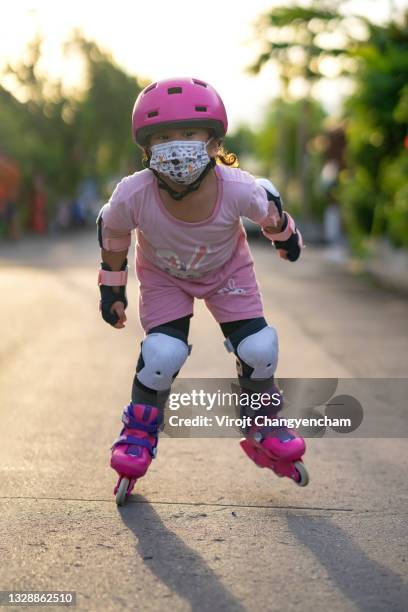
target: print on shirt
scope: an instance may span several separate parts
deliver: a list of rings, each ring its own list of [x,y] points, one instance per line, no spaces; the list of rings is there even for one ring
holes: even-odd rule
[[[236,287],[234,278],[229,278],[231,279],[228,279],[227,285],[217,291],[217,294],[240,295],[242,295],[246,293],[245,289],[237,287]]]
[[[207,245],[197,245],[194,250],[193,254],[187,264],[181,261],[178,254],[173,251],[160,249],[156,250],[157,264],[160,268],[173,276],[180,278],[195,278],[201,276],[202,274],[199,269],[207,254],[210,253],[210,247]]]

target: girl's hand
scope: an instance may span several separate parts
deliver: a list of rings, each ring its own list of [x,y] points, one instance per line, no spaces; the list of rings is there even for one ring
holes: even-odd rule
[[[270,234],[279,233],[281,232],[285,221],[284,216],[277,218],[275,224],[273,225],[264,226],[263,229]]]
[[[280,257],[291,262],[295,262],[299,257],[304,246],[302,237],[293,220],[287,213],[283,213],[286,220],[283,226],[283,230],[281,234],[283,240],[277,240],[273,238],[273,234],[270,236],[278,252]],[[286,237],[282,236],[284,234],[286,229]]]
[[[124,312],[127,307],[128,303],[126,295],[127,267],[127,259],[125,259],[119,271],[112,271],[110,265],[103,261],[101,264],[101,269],[98,276],[98,285],[100,290],[101,298],[99,304],[99,310],[104,321],[116,328],[123,328],[126,318]],[[117,286],[112,286],[112,282],[120,282],[121,284]],[[102,284],[107,281],[107,284]]]
[[[113,325],[115,328],[120,329],[125,327],[125,323],[127,319],[125,312],[124,303],[120,301],[116,301],[112,306],[110,310],[111,314],[116,314],[118,318],[118,319],[117,323]]]

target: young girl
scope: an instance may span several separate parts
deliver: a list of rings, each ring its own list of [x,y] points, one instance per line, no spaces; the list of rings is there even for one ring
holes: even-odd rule
[[[163,420],[163,409],[172,383],[189,355],[188,333],[194,298],[204,299],[210,311],[220,325],[227,350],[235,354],[241,391],[250,394],[258,390],[276,397],[274,378],[278,355],[277,333],[265,320],[252,260],[241,219],[243,215],[261,226],[264,235],[273,242],[281,257],[295,262],[301,253],[302,239],[291,217],[282,210],[279,194],[267,179],[256,180],[249,174],[235,167],[236,157],[223,151],[222,143],[227,130],[227,116],[221,97],[207,82],[191,78],[178,78],[152,83],[139,94],[133,110],[132,125],[135,142],[144,149],[146,169],[120,180],[110,200],[101,210],[97,220],[99,241],[102,251],[102,262],[98,281],[101,293],[100,310],[105,321],[118,329],[125,327],[127,255],[133,229],[137,229],[136,270],[140,285],[139,316],[145,332],[133,382],[131,401],[122,416],[124,427],[112,448],[111,465],[120,476],[114,492],[120,505],[131,491],[136,480],[145,474],[156,452],[158,432]],[[292,429],[252,426],[245,431],[241,445],[248,456],[261,466],[272,468],[279,476],[288,476],[303,487],[308,482],[308,476],[301,460],[306,444]],[[262,410],[267,415],[276,415],[277,409],[272,403]]]

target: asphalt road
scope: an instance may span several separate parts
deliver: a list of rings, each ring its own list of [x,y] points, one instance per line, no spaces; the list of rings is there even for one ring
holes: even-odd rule
[[[376,408],[379,424],[385,428],[383,437],[310,438],[305,460],[312,478],[306,489],[257,468],[240,450],[237,439],[177,439],[161,436],[158,457],[125,508],[117,509],[112,492],[116,477],[108,463],[110,445],[119,432],[121,411],[127,403],[142,334],[137,317],[137,284],[133,278],[129,285],[128,325],[123,331],[110,328],[98,317],[96,280],[99,255],[93,232],[56,239],[35,239],[0,247],[1,334],[0,351],[0,590],[76,591],[78,610],[207,611],[289,611],[408,610],[407,486],[408,448],[406,437],[387,437],[387,402]],[[407,374],[408,299],[385,291],[362,278],[351,277],[312,248],[305,249],[303,260],[294,265],[281,261],[265,241],[252,245],[268,321],[278,329],[281,349],[278,376],[284,377],[403,378]],[[192,353],[180,376],[192,378],[234,376],[234,361],[224,349],[218,327],[201,303],[197,303],[191,331]],[[401,409],[401,433],[405,417],[405,404]]]

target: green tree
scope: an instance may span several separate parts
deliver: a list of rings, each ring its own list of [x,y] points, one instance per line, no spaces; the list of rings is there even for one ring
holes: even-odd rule
[[[53,82],[40,69],[42,54],[42,41],[38,36],[29,44],[23,61],[7,67],[3,76],[13,83],[12,94],[3,84],[0,88],[0,136],[3,149],[15,158],[20,164],[27,182],[39,175],[44,179],[51,205],[62,196],[74,197],[79,184],[84,178],[93,177],[102,185],[113,175],[133,171],[140,163],[140,155],[136,146],[131,139],[130,117],[132,105],[141,88],[136,77],[130,76],[113,62],[109,54],[103,51],[93,41],[88,41],[76,33],[67,44],[66,52],[76,53],[80,57],[85,68],[85,84],[80,95],[66,94],[62,80]]]
[[[130,167],[140,166],[141,153],[131,139],[131,110],[136,97],[141,90],[138,80],[116,65],[110,55],[100,49],[96,43],[85,39],[77,32],[66,45],[67,52],[78,53],[85,62],[85,71],[86,87],[83,95],[76,106],[72,121],[72,127],[76,134],[75,153],[79,160],[85,173],[101,179],[115,173],[126,173]]]
[[[329,59],[338,59],[338,75],[343,71],[342,63],[348,52],[347,45],[349,44],[348,19],[339,13],[338,9],[340,4],[339,0],[311,1],[310,7],[296,6],[283,6],[274,8],[259,19],[256,30],[257,40],[261,42],[263,48],[254,64],[250,67],[250,71],[256,74],[260,72],[264,65],[271,62],[278,68],[282,86],[282,99],[289,101],[293,100],[292,85],[296,83],[303,91],[300,104],[295,108],[298,110],[296,155],[297,177],[299,189],[299,199],[305,214],[310,214],[310,175],[313,169],[309,165],[309,141],[312,136],[310,126],[313,119],[312,96],[314,87],[325,75],[325,63]],[[292,135],[285,132],[293,127],[277,117],[278,131],[277,136],[282,153]],[[280,164],[282,176],[289,176],[290,172],[287,166],[291,153],[282,154]]]
[[[240,124],[234,132],[235,133],[228,134],[225,140],[225,145],[226,149],[237,154],[238,158],[247,154],[254,151],[254,145],[255,133],[248,125],[244,124]]]
[[[381,26],[366,22],[369,33],[368,41],[362,42],[354,52],[358,67],[355,74],[356,90],[346,103],[348,148],[347,153],[348,170],[342,174],[340,194],[346,209],[346,219],[356,250],[364,249],[364,237],[389,236],[396,245],[408,247],[408,191],[407,186],[408,152],[405,147],[408,125],[408,13],[401,23],[394,22]]]
[[[303,104],[302,100],[288,101],[279,98],[272,101],[268,108],[263,121],[254,139],[254,149],[262,167],[262,174],[271,178],[279,188],[284,198],[289,202],[293,211],[297,210],[298,214],[303,211],[302,202],[299,198],[297,186],[298,123]],[[313,217],[320,218],[323,210],[323,202],[318,185],[320,175],[321,163],[320,151],[315,145],[315,140],[322,130],[322,123],[326,114],[319,102],[311,99],[309,112],[308,135],[308,172],[305,188],[311,195],[309,202],[309,208]],[[281,141],[282,134],[285,134],[285,143]]]
[[[69,193],[72,185],[78,178],[78,171],[68,162],[62,172],[62,162],[66,157],[66,152],[72,145],[72,135],[63,119],[64,109],[70,102],[62,93],[61,83],[52,83],[39,71],[38,67],[41,57],[41,39],[37,36],[29,45],[24,59],[15,66],[6,68],[7,75],[13,78],[17,92],[21,102],[2,87],[1,100],[2,130],[7,148],[13,153],[20,163],[26,176],[34,176],[37,172],[43,176],[52,191]]]

